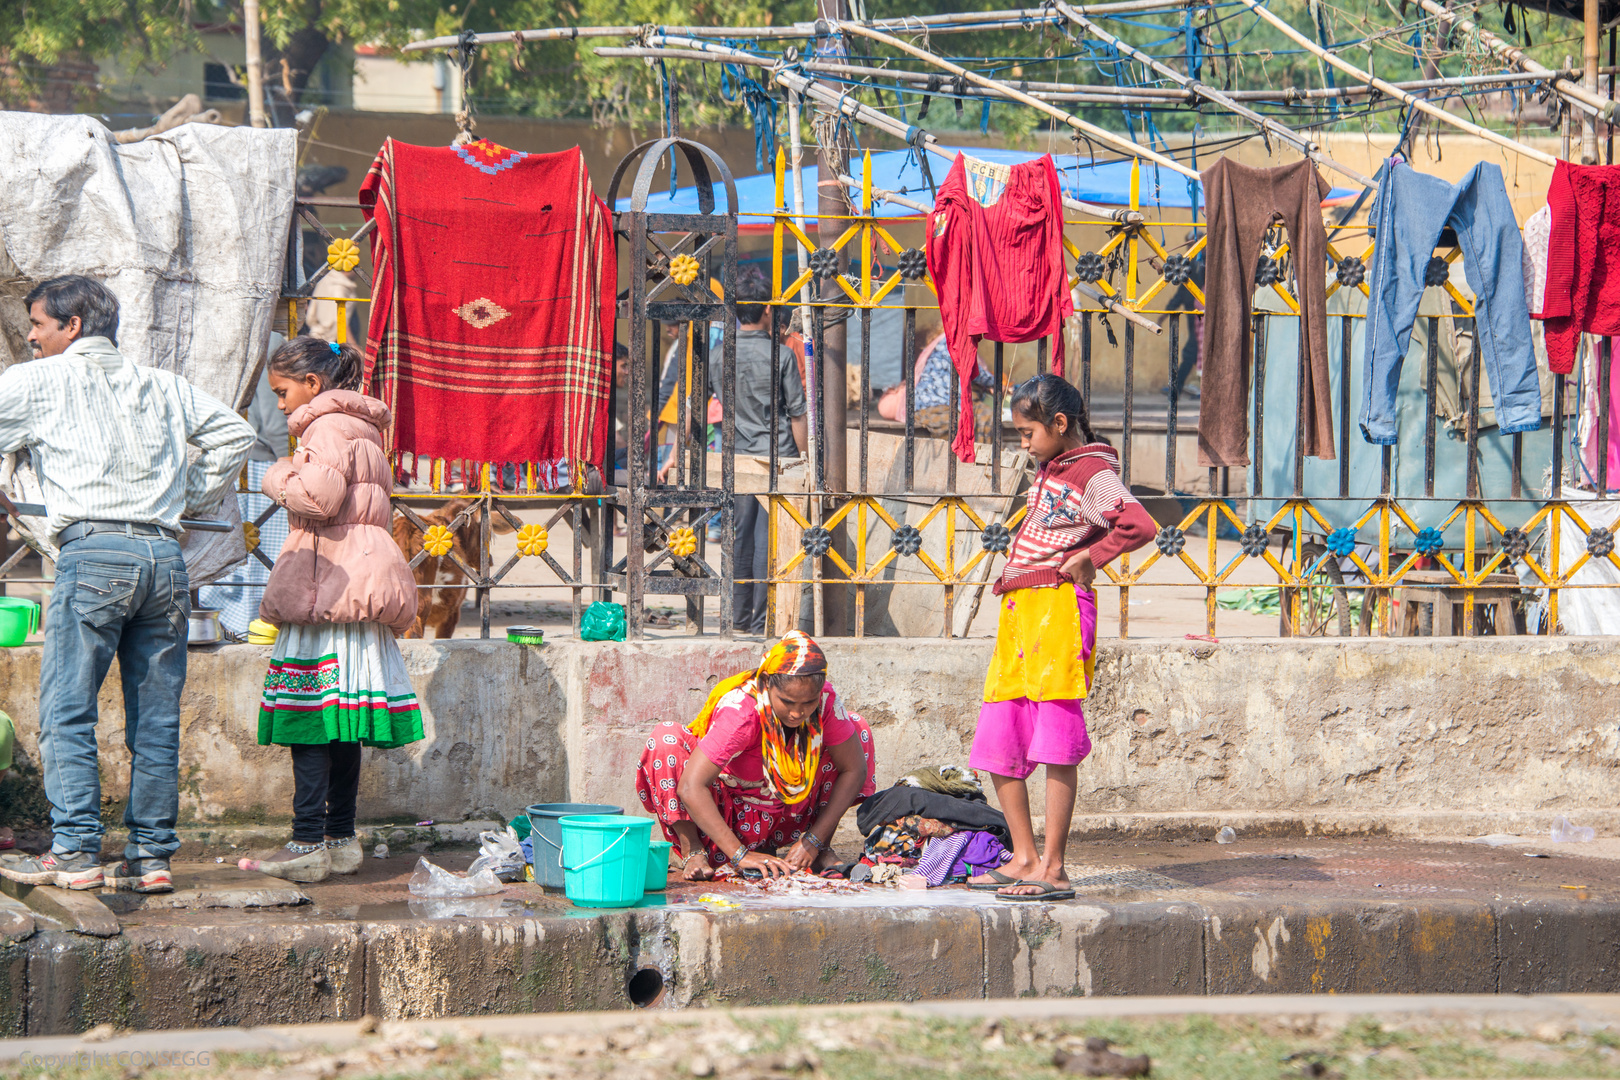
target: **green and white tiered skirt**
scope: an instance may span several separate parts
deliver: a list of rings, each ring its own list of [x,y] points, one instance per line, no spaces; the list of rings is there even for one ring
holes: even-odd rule
[[[262,745],[321,744],[333,741],[359,742],[368,746],[392,749],[424,738],[420,708],[392,631],[379,623],[282,625],[274,646],[261,700],[258,743]]]

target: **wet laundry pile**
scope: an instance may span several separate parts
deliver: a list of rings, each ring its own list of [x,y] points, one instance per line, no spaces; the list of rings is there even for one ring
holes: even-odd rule
[[[980,780],[970,768],[954,766],[926,766],[906,775],[897,784],[866,799],[857,810],[856,825],[866,839],[860,858],[827,871],[850,881],[932,887],[958,882],[1000,866],[1010,855],[1010,839],[1004,814],[988,805]]]

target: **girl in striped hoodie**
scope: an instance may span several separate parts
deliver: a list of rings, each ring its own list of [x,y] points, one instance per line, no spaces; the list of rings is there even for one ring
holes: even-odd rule
[[[1063,859],[1077,791],[1077,765],[1091,750],[1081,703],[1089,692],[1094,668],[1096,597],[1091,587],[1098,570],[1117,556],[1145,545],[1157,532],[1153,520],[1120,480],[1118,453],[1090,430],[1085,401],[1077,389],[1059,376],[1044,373],[1015,388],[1010,409],[1023,446],[1040,466],[1027,497],[1026,515],[993,592],[1001,598],[997,641],[987,677],[969,765],[989,772],[1013,839],[1013,857],[1001,868],[970,880],[971,885],[1012,901],[1041,901],[1073,898]],[[1046,832],[1044,850],[1037,852],[1025,780],[1039,763],[1046,766]]]

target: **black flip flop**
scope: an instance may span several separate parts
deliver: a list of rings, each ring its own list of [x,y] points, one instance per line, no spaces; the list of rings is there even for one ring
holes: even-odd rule
[[[1018,880],[995,869],[986,872],[994,881],[976,883],[969,881],[967,886],[974,891],[996,891],[1002,888],[1019,883]]]
[[[1049,902],[1075,899],[1075,891],[1071,888],[1065,889],[1048,882],[1040,880],[1020,880],[1009,885],[1040,887],[1042,892],[1035,894],[1007,894],[997,893],[997,899],[1006,902]]]

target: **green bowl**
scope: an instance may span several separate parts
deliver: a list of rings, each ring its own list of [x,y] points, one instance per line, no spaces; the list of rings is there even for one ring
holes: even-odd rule
[[[544,631],[542,627],[526,626],[514,626],[507,629],[507,639],[510,643],[539,646],[544,644]]]

